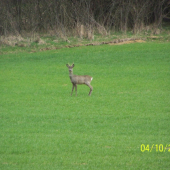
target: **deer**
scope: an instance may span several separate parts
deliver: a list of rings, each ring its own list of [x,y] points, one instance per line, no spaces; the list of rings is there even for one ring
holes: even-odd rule
[[[94,77],[92,77],[88,75],[74,75],[73,72],[73,67],[75,66],[74,63],[72,65],[66,64],[66,67],[67,65],[69,71],[69,75],[72,85],[73,85],[72,88],[71,97],[74,89],[75,87],[76,97],[77,95],[77,84],[83,84],[87,85],[90,89],[89,95],[90,97],[93,89],[93,88],[90,84],[93,78]]]

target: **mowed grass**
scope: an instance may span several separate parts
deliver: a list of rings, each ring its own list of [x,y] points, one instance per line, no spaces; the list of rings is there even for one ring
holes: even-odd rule
[[[28,54],[28,53],[10,54],[0,55],[0,169],[25,170],[35,169],[36,170],[57,169],[61,170],[96,169],[106,170],[121,169],[169,169],[170,165],[170,59],[170,43],[137,43],[135,44],[94,46],[84,47],[70,48]],[[93,89],[91,97],[88,96],[89,88],[83,85],[78,85],[78,95],[70,96],[72,87],[66,65],[68,63],[75,62],[74,74],[81,75],[89,75],[93,77],[92,85]],[[143,143],[146,147],[146,151],[142,152],[140,147]]]

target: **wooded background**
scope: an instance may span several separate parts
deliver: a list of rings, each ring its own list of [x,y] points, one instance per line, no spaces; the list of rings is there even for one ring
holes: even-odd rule
[[[42,33],[51,32],[51,34],[55,34],[59,36],[73,36],[77,35],[81,37],[92,36],[94,32],[99,34],[106,35],[110,31],[121,31],[125,33],[130,30],[135,34],[145,29],[150,29],[155,30],[162,28],[162,23],[163,19],[170,20],[170,0],[0,0],[0,35],[6,36],[11,35],[25,35],[25,33],[35,33],[33,32]]]

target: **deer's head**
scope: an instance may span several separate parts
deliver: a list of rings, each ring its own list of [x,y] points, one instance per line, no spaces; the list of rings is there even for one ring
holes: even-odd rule
[[[71,65],[71,66],[68,64],[65,65],[68,67],[69,71],[69,73],[72,73],[73,71],[74,64]]]

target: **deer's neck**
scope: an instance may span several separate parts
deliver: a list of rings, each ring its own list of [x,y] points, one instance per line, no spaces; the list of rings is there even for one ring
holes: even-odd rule
[[[69,76],[71,80],[73,76],[73,71],[72,73],[69,73]]]

